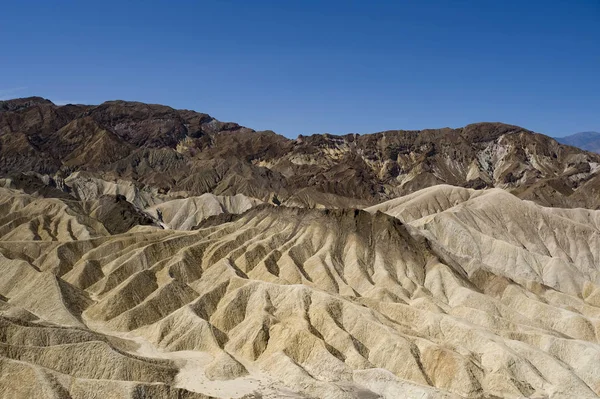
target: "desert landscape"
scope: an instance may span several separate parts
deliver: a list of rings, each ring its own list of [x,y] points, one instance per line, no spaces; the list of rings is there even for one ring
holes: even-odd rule
[[[600,391],[600,155],[558,143],[555,139],[520,127],[498,123],[480,123],[457,128],[341,135],[311,135],[290,139],[270,131],[257,131],[192,111],[135,102],[111,101],[96,105],[57,105],[38,96],[0,102],[0,398],[364,398],[596,398]]]

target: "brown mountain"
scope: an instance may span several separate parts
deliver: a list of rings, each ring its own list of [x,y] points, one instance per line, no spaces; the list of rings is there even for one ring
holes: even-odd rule
[[[499,187],[544,205],[570,207],[584,206],[595,208],[600,207],[600,199],[594,191],[600,156],[559,144],[554,139],[514,126],[497,123],[479,123],[456,129],[431,129],[419,131],[389,131],[371,134],[335,136],[326,134],[289,139],[269,131],[256,131],[231,123],[220,122],[206,114],[135,102],[110,101],[97,106],[75,105],[58,106],[41,98],[34,97],[0,102],[0,173],[6,176],[26,172],[34,172],[56,178],[64,178],[78,171],[86,171],[106,181],[129,180],[142,187],[149,186],[168,192],[184,191],[194,196],[209,192],[220,195],[242,194],[268,201],[275,195],[279,201],[306,206],[342,206],[371,204],[441,183],[474,188]]]

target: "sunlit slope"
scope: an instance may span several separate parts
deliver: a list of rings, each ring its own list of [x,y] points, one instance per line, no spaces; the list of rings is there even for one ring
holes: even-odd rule
[[[173,213],[176,223],[198,224],[195,231],[164,230],[154,226],[138,226],[122,234],[43,235],[4,235],[0,243],[0,371],[0,392],[6,396],[81,397],[83,385],[121,397],[135,397],[132,391],[155,389],[157,398],[201,394],[226,397],[283,397],[287,395],[323,398],[479,397],[597,397],[600,393],[600,344],[600,283],[598,274],[600,212],[578,209],[545,208],[497,189],[477,190],[437,185],[365,210],[320,210],[257,205],[237,216],[231,212],[190,221]],[[31,381],[31,391],[16,391],[8,376],[15,371]],[[240,387],[218,396],[214,384]],[[72,216],[56,214],[58,226]],[[250,380],[262,381],[247,389]]]

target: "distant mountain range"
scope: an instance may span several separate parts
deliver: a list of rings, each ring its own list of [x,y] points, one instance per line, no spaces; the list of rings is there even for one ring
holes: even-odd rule
[[[590,131],[586,131],[573,134],[568,136],[562,137],[557,137],[556,140],[563,144],[574,146],[585,150],[593,152],[600,153],[600,132]]]

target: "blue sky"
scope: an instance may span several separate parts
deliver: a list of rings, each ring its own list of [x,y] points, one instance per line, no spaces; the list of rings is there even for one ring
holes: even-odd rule
[[[257,130],[270,129],[290,137],[314,133],[365,133],[391,129],[414,129],[461,126],[477,121],[503,121],[555,136],[600,128],[600,0],[542,1],[437,0],[407,1],[119,1],[55,1],[4,1],[0,7],[0,99],[39,95],[57,102],[99,103],[111,99],[137,100],[202,111],[224,121],[234,121]]]

